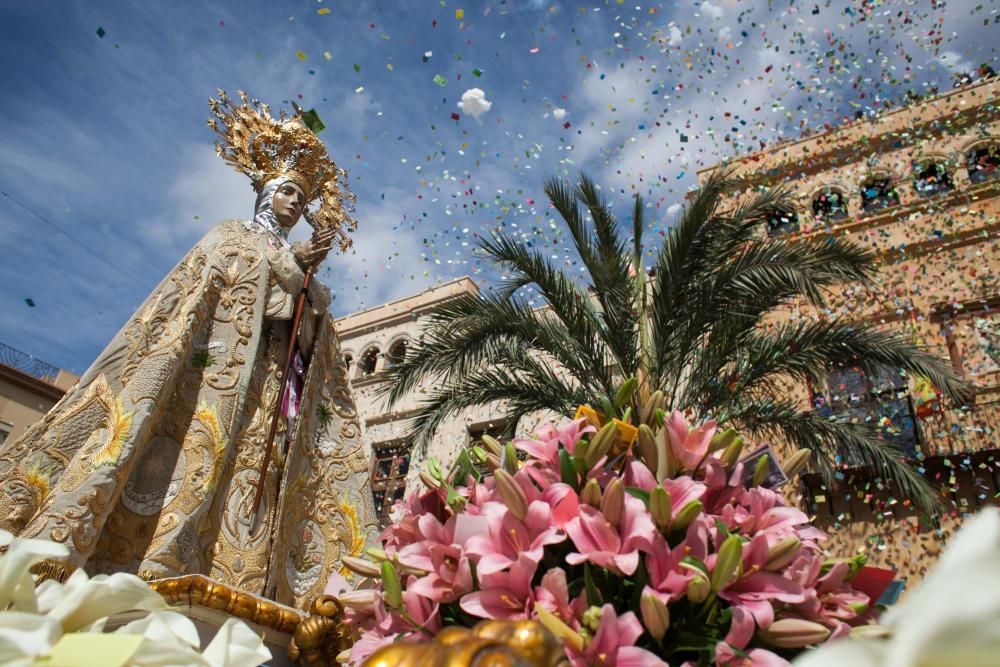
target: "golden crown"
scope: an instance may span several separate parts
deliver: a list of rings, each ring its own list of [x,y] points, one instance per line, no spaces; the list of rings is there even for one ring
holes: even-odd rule
[[[210,98],[209,105],[214,118],[208,119],[208,125],[223,139],[215,144],[216,151],[223,161],[249,176],[257,193],[272,179],[281,176],[293,181],[303,189],[307,203],[321,201],[318,211],[304,215],[309,223],[317,229],[334,229],[341,250],[345,250],[352,244],[348,233],[356,229],[358,223],[350,216],[355,198],[346,185],[347,173],[329,158],[325,145],[302,121],[298,106],[290,119],[282,109],[278,118],[272,117],[269,106],[247,96],[244,91],[237,91],[242,104],[236,104],[223,90],[218,89],[218,99]]]

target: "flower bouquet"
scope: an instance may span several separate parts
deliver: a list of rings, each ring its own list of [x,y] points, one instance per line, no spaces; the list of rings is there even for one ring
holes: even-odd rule
[[[408,496],[396,509],[399,518],[382,533],[383,548],[368,550],[369,559],[344,559],[350,569],[379,580],[373,590],[352,592],[341,598],[359,634],[349,661],[358,665],[381,646],[394,642],[425,641],[447,626],[471,627],[484,619],[536,619],[562,641],[569,663],[575,666],[618,665],[784,665],[802,649],[848,633],[852,624],[863,623],[870,600],[850,584],[863,559],[827,561],[818,543],[827,537],[776,491],[762,484],[774,466],[765,453],[749,469],[741,459],[744,443],[733,430],[720,431],[712,420],[692,427],[681,412],[664,413],[662,393],[654,393],[631,425],[626,389],[605,411],[611,419],[583,405],[572,422],[542,427],[534,436],[503,444],[486,437],[484,446],[464,451],[447,474],[434,461],[420,475],[428,491]],[[784,471],[791,478],[804,467],[810,452],[801,450],[785,462]]]

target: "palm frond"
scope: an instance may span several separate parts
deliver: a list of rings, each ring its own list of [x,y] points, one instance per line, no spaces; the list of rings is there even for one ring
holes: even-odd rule
[[[585,268],[589,271],[599,263],[597,252],[595,248],[593,235],[587,226],[578,205],[576,191],[574,187],[560,179],[551,179],[545,182],[543,189],[553,206],[559,213],[568,228],[573,239],[575,248],[582,261]]]
[[[534,283],[553,314],[562,324],[565,331],[579,352],[578,358],[586,362],[567,365],[573,370],[582,373],[594,371],[592,366],[600,361],[601,370],[593,376],[610,388],[612,375],[606,370],[606,359],[609,355],[608,333],[601,318],[587,294],[567,275],[553,266],[550,261],[539,252],[528,249],[515,237],[499,234],[479,242],[483,253],[498,266],[510,270],[513,274],[500,291],[501,298],[511,299],[516,290]]]
[[[499,365],[481,367],[436,387],[420,405],[417,411],[409,421],[404,439],[420,452],[425,453],[429,443],[440,426],[446,419],[457,415],[467,408],[501,403],[505,418],[513,423],[530,412],[548,410],[564,413],[570,412],[578,405],[592,400],[586,392],[561,378],[543,365],[531,360],[525,348],[510,345],[498,358]]]
[[[431,316],[420,340],[411,345],[404,360],[389,369],[383,381],[375,387],[375,396],[387,396],[387,408],[392,407],[423,383],[430,381],[447,383],[485,365],[496,365],[505,347],[514,341],[546,354],[551,361],[563,367],[575,376],[588,378],[610,388],[612,382],[605,366],[598,361],[602,356],[598,348],[595,354],[594,340],[578,336],[553,318],[545,316],[519,300],[489,296],[485,297],[465,296],[444,305]]]
[[[605,339],[609,350],[624,374],[633,375],[638,365],[637,348],[637,314],[635,308],[635,295],[629,273],[630,259],[626,244],[619,232],[615,217],[593,181],[581,173],[576,191],[577,197],[587,208],[593,224],[596,240],[594,247],[597,255],[597,264],[587,266],[594,288],[593,294],[599,304],[601,316],[607,327]]]
[[[821,386],[832,369],[857,367],[872,376],[888,368],[928,379],[954,402],[963,403],[969,400],[970,388],[945,361],[917,345],[903,332],[864,327],[838,322],[800,322],[784,324],[766,333],[756,333],[742,343],[731,370],[735,385],[725,393],[738,395],[763,387],[773,387],[781,378]],[[712,399],[716,406],[726,401],[717,389]]]
[[[676,385],[685,365],[685,352],[706,329],[706,321],[699,316],[698,302],[706,299],[704,288],[692,279],[697,272],[698,260],[693,250],[708,222],[715,214],[722,193],[729,182],[729,170],[722,169],[713,173],[696,193],[683,211],[677,224],[666,237],[656,259],[654,281],[651,288],[650,308],[652,365],[649,371],[652,380],[660,386],[669,389],[670,385]]]
[[[877,431],[864,424],[852,423],[848,419],[822,415],[815,411],[801,411],[795,403],[787,400],[747,402],[733,414],[730,422],[749,434],[760,437],[778,437],[800,448],[809,448],[818,454],[813,459],[825,483],[832,488],[837,484],[837,468],[864,467],[881,476],[884,481],[895,486],[924,512],[934,514],[941,508],[935,489],[910,465],[901,458],[901,452],[892,442],[882,439]]]

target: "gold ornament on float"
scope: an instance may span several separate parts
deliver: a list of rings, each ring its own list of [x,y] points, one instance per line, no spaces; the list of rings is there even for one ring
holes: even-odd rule
[[[358,223],[350,216],[355,198],[346,185],[347,173],[331,160],[323,143],[302,121],[300,109],[293,103],[296,114],[289,119],[283,109],[277,119],[271,116],[270,106],[248,96],[244,91],[236,91],[242,103],[237,105],[223,90],[218,89],[218,99],[210,98],[209,104],[213,117],[207,123],[222,139],[215,144],[217,154],[231,166],[247,175],[258,193],[272,179],[283,177],[294,182],[303,189],[307,203],[320,202],[317,212],[305,212],[306,219],[315,229],[331,229],[335,231],[338,244],[342,251],[350,247],[351,240],[348,234],[356,229]]]

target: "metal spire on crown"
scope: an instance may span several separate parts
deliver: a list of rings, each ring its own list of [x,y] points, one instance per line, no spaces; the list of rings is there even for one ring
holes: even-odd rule
[[[236,104],[222,89],[218,89],[218,99],[210,98],[209,104],[213,117],[207,123],[222,139],[215,144],[216,152],[226,163],[249,176],[257,193],[275,177],[285,177],[299,185],[304,191],[307,203],[321,201],[318,210],[313,213],[305,212],[305,218],[315,229],[334,229],[341,251],[351,246],[349,232],[356,230],[357,223],[350,215],[354,208],[355,197],[346,186],[347,172],[339,167],[329,158],[325,144],[301,121],[299,107],[290,119],[282,108],[278,118],[272,117],[269,106],[247,96],[244,91],[237,91],[242,104]]]

